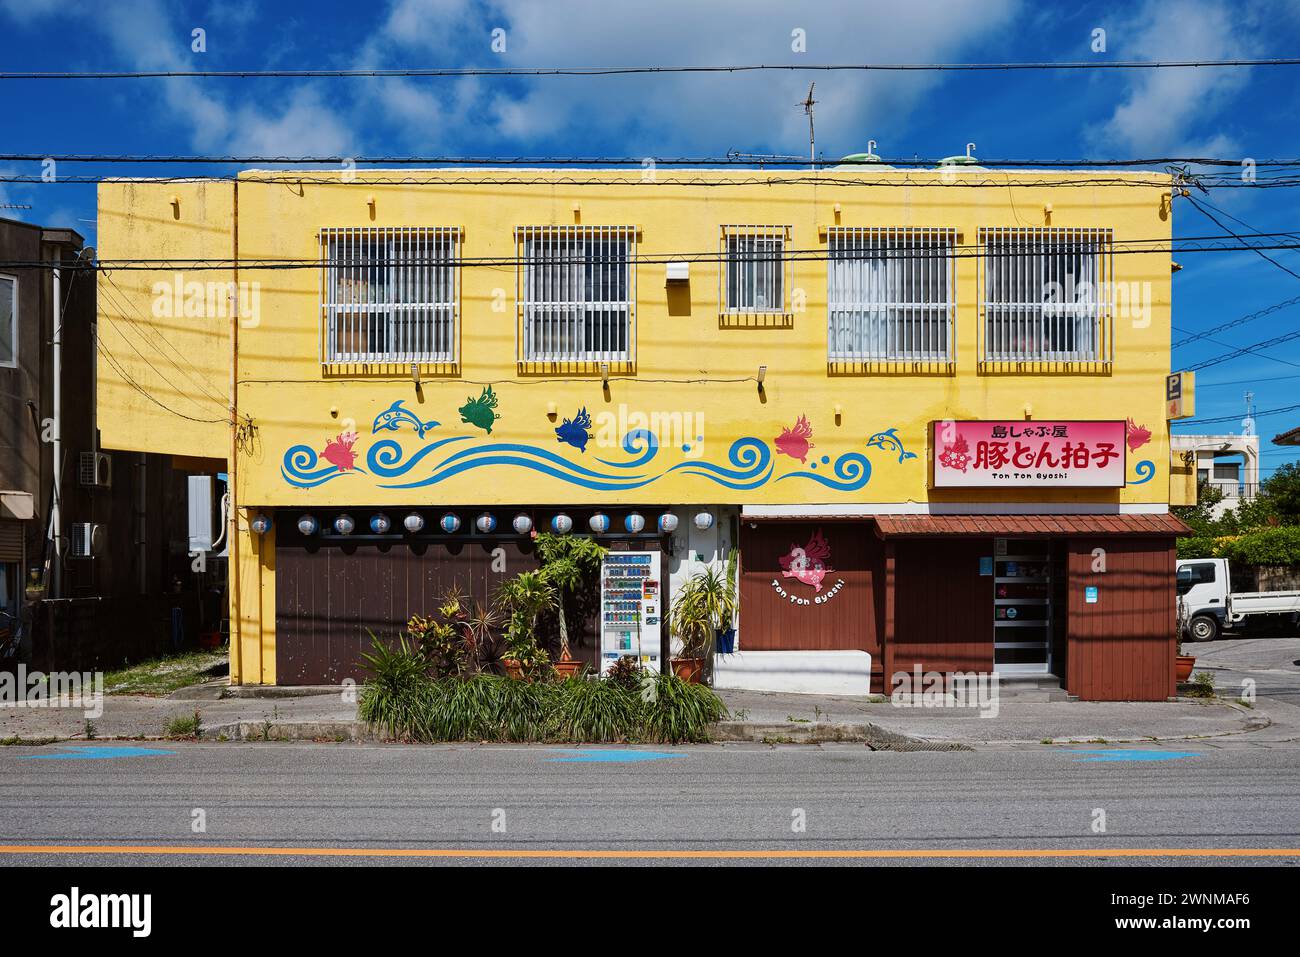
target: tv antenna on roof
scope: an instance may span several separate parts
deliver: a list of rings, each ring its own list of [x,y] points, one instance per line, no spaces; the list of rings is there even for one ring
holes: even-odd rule
[[[805,113],[808,117],[809,121],[810,149],[809,157],[811,166],[815,169],[815,146],[814,123],[814,107],[816,102],[813,97],[815,83],[811,83],[808,94],[802,105]]]

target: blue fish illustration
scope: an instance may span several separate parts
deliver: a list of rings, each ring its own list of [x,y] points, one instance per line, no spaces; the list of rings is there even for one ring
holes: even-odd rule
[[[915,453],[906,451],[901,441],[897,436],[895,427],[872,435],[865,445],[869,447],[876,447],[889,452],[897,451],[899,453],[898,462],[902,464],[904,460],[917,457]]]
[[[439,426],[440,422],[432,420],[422,421],[411,411],[405,408],[403,404],[405,400],[399,399],[375,418],[372,429],[372,434],[382,430],[398,431],[403,423],[409,423],[415,430],[419,438],[423,439],[426,433],[433,428]]]
[[[565,418],[561,426],[554,428],[558,442],[572,445],[584,453],[587,444],[593,436],[588,430],[592,424],[592,419],[586,408],[582,407],[573,419]]]

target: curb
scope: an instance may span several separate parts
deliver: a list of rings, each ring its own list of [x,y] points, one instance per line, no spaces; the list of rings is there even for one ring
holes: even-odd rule
[[[969,745],[960,742],[930,741],[890,731],[870,723],[844,723],[822,722],[792,723],[768,723],[733,721],[724,721],[711,726],[712,738],[715,743],[805,744],[840,743],[861,743],[876,751],[973,751]]]

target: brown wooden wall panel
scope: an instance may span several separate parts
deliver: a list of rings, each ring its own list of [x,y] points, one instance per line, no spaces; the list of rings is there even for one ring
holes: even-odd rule
[[[283,685],[336,684],[348,677],[361,682],[366,676],[359,658],[371,648],[368,631],[384,638],[398,635],[411,614],[432,612],[440,597],[454,585],[471,598],[487,602],[506,578],[537,565],[529,545],[505,540],[447,545],[436,543],[411,545],[399,543],[381,548],[373,545],[304,547],[295,545],[276,548],[276,654],[277,682]],[[506,550],[505,572],[493,572],[491,553],[497,546]]]
[[[1175,546],[1173,538],[1097,538],[1072,538],[1069,542],[1069,652],[1066,689],[1083,700],[1163,700],[1175,694],[1174,660],[1175,640]],[[1105,549],[1106,572],[1093,572],[1093,549]],[[1086,587],[1098,587],[1097,603],[1086,603]]]
[[[753,527],[745,521],[741,529],[742,571],[740,585],[742,650],[827,650],[858,649],[871,653],[873,672],[882,669],[877,618],[878,604],[876,593],[883,564],[883,544],[875,537],[870,522],[762,522]],[[819,530],[824,535],[830,548],[829,564],[833,570],[821,583],[821,596],[843,579],[845,585],[823,604],[797,605],[779,593],[773,581],[788,594],[811,600],[819,596],[812,586],[782,575],[781,557],[788,555],[793,547],[804,547]]]
[[[958,671],[990,672],[994,669],[993,577],[979,575],[979,558],[993,556],[993,541],[981,538],[950,538],[946,539],[899,539],[894,542],[895,557],[894,638],[891,660],[894,671],[909,671],[918,664],[923,671],[951,672]]]

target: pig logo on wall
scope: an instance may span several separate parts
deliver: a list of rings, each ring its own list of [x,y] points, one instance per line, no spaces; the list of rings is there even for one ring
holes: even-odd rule
[[[834,569],[830,566],[830,548],[820,528],[814,533],[805,546],[792,545],[790,552],[786,555],[779,558],[783,578],[793,578],[804,584],[813,586],[815,592],[820,592],[823,578]]]

